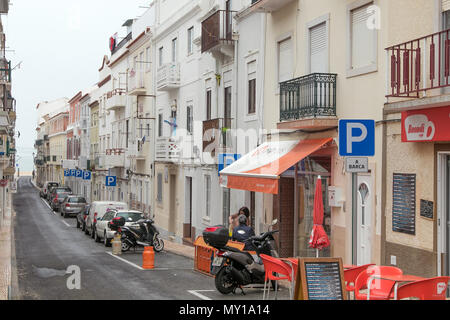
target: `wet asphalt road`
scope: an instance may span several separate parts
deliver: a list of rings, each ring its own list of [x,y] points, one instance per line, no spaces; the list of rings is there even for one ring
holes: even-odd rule
[[[39,196],[39,191],[32,185],[30,177],[22,177],[18,183],[18,190],[12,199],[16,215],[14,223],[16,279],[13,291],[13,299],[53,300],[211,300],[257,300],[262,298],[262,291],[258,289],[249,289],[246,296],[236,295],[223,296],[215,290],[214,279],[193,271],[193,260],[166,252],[158,253],[155,258],[156,270],[140,270],[141,253],[128,253],[120,256],[123,260],[110,255],[111,249],[100,243],[96,243],[76,227],[75,218],[65,219],[53,212]],[[69,289],[68,284],[73,284],[73,273],[65,273],[72,266],[79,268],[81,276],[81,289]],[[284,292],[279,292],[280,298],[284,296]]]

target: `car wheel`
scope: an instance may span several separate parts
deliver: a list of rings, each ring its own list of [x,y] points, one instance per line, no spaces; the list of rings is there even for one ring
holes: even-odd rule
[[[86,225],[84,227],[84,231],[85,235],[89,235],[89,231]]]
[[[94,239],[96,232],[95,228],[93,226],[92,231],[90,235],[92,239]]]
[[[76,228],[79,229],[80,227],[80,223],[78,219],[77,217],[77,219]]]
[[[105,246],[105,247],[109,247],[110,245],[110,241],[107,237],[106,232],[104,234],[103,242]]]
[[[100,242],[100,239],[96,230],[94,232],[94,241],[98,243]]]
[[[86,230],[86,226],[84,222],[81,226],[82,231],[85,231]]]

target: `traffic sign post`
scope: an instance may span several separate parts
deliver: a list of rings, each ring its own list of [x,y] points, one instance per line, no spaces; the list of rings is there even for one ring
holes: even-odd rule
[[[369,164],[369,162],[367,157],[348,157],[345,159],[346,171],[348,173],[365,173],[369,172],[368,162]]]
[[[360,158],[363,157],[371,157],[375,155],[375,120],[347,120],[343,119],[339,121],[339,155],[346,158],[346,171],[352,174],[352,229],[355,230],[357,223],[357,199],[358,181],[357,177],[359,172],[369,172],[368,163],[368,158]],[[353,254],[352,259],[354,265],[357,261],[356,250],[357,241],[353,241]]]
[[[117,177],[115,176],[108,176],[106,177],[105,186],[108,187],[116,187],[117,183]]]
[[[339,120],[339,155],[345,157],[370,157],[375,155],[375,120]]]

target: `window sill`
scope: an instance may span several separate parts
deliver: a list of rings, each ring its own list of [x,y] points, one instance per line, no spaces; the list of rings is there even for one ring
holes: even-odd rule
[[[350,78],[368,74],[370,73],[377,72],[378,70],[376,63],[365,67],[361,67],[356,69],[347,69],[347,78]]]

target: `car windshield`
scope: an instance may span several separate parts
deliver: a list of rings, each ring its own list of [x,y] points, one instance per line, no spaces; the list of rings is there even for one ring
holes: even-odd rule
[[[124,218],[126,222],[135,222],[143,218],[141,213],[135,212],[119,212],[117,215],[117,217],[122,217]]]
[[[71,203],[86,203],[86,202],[85,198],[81,197],[72,197],[68,199],[68,202]]]

